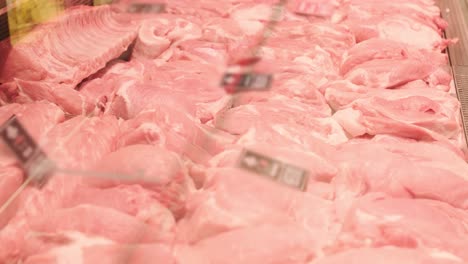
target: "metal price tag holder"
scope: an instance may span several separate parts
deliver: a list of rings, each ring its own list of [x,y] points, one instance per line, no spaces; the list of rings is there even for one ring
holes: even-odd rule
[[[465,141],[468,145],[468,55],[468,37],[467,33],[468,27],[468,3],[464,0],[438,0],[438,5],[441,11],[441,15],[449,24],[448,28],[445,31],[445,36],[450,39],[453,38],[458,38],[458,43],[455,44],[448,47],[447,51],[448,53],[453,76],[456,93],[461,105],[461,118],[465,137]]]
[[[165,11],[165,4],[159,3],[149,3],[142,1],[144,2],[138,2],[130,4],[127,9],[127,12],[132,13],[136,13],[153,14],[157,14]]]
[[[253,69],[254,65],[260,61],[259,53],[261,49],[266,43],[271,36],[275,28],[279,21],[281,15],[285,9],[288,0],[280,0],[272,6],[272,12],[270,18],[264,27],[260,41],[253,47],[248,58],[233,64],[244,67],[245,67],[244,72],[235,74],[231,73],[225,73],[222,78],[220,85],[227,93],[232,94],[248,91],[266,91],[270,89],[273,79],[271,75],[265,74],[255,73]]]
[[[268,74],[250,73],[241,73],[237,74],[233,73],[226,73],[223,77],[221,84],[225,88],[228,93],[233,93],[247,91],[262,91],[269,90],[271,86],[272,80],[272,75]]]
[[[243,169],[265,177],[269,179],[287,186],[293,188],[303,191],[306,191],[308,180],[308,174],[306,170],[293,165],[287,164],[283,162],[250,150],[244,150],[239,159],[238,166]]]
[[[50,174],[55,168],[54,163],[50,161],[31,136],[19,121],[15,115],[14,115],[4,123],[0,128],[0,136],[21,164],[25,171],[30,182],[38,187],[42,188],[47,182],[50,176]]]

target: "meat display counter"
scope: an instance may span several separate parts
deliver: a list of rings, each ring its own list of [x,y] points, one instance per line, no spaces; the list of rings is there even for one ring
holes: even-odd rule
[[[23,0],[2,2],[2,40],[0,44],[0,263],[37,264],[112,264],[116,263],[215,264],[334,264],[348,263],[403,264],[468,264],[468,206],[467,89],[468,75],[466,51],[467,4],[462,0],[389,0],[185,0],[98,1],[56,1]]]

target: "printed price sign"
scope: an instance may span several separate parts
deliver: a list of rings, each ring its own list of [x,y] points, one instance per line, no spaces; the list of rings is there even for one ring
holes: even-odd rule
[[[29,177],[34,177],[33,182],[41,187],[46,183],[48,174],[53,170],[54,166],[52,162],[47,157],[37,145],[33,139],[19,121],[15,115],[14,115],[1,126],[0,131],[0,136],[17,158],[22,164]]]
[[[241,156],[239,163],[239,167],[249,171],[266,177],[287,186],[301,190],[305,191],[307,184],[308,180],[308,176],[307,172],[303,169],[293,166],[263,155],[249,150],[245,150]]]
[[[221,85],[229,92],[255,91],[261,91],[268,90],[271,86],[272,80],[272,76],[267,74],[257,74],[253,73],[245,74],[238,74],[226,73],[223,77]]]
[[[132,13],[145,13],[147,14],[152,13],[152,14],[164,12],[165,8],[165,5],[161,3],[134,3],[130,5],[129,5],[127,9],[127,12]]]

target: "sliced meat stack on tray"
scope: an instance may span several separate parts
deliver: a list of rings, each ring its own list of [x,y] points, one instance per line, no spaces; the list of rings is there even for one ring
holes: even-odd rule
[[[380,264],[429,264],[468,263],[468,168],[458,100],[454,96],[445,48],[456,43],[441,36],[447,25],[440,17],[440,11],[432,0],[307,0],[289,1],[283,6],[272,0],[245,1],[241,0],[168,0],[163,13],[127,13],[125,0],[114,6],[73,7],[56,19],[39,26],[14,47],[2,44],[0,84],[0,123],[15,115],[54,165],[43,187],[27,183],[34,175],[25,169],[5,143],[0,144],[0,263],[67,263],[294,264],[371,263]],[[221,84],[228,74],[244,77],[244,86],[235,83],[234,91]],[[268,76],[269,89],[256,89],[245,80]]]

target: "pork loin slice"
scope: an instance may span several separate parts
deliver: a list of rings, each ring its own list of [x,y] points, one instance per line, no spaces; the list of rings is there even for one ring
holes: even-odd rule
[[[56,84],[64,84],[72,88],[88,76],[105,66],[108,61],[119,56],[130,44],[136,36],[137,24],[128,21],[112,10],[109,6],[91,7],[72,8],[53,21],[38,27],[21,42],[14,46],[7,59],[4,66],[5,70],[0,77],[0,83],[13,81],[13,77],[30,81],[45,81]],[[95,43],[92,49],[88,48],[91,43]]]

